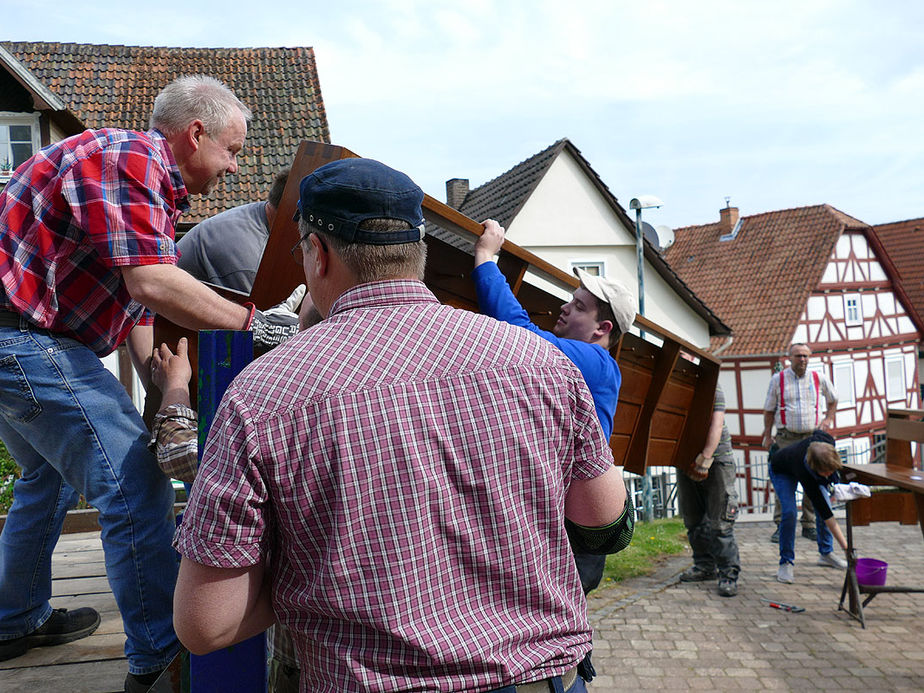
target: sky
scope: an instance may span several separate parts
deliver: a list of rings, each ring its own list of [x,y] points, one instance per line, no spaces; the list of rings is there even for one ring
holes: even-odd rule
[[[453,3],[440,0],[214,1],[152,3],[146,11],[126,12],[124,2],[89,0],[73,3],[49,3],[45,0],[0,0],[0,40],[45,41],[191,47],[313,46],[333,143],[407,172],[427,192],[442,201],[448,178],[469,178],[473,189],[563,138],[569,138],[627,210],[630,198],[655,194],[664,206],[644,211],[644,221],[674,228],[717,221],[727,199],[745,215],[825,203],[872,225],[924,216],[924,3],[913,0],[736,0],[602,0],[467,0]]]

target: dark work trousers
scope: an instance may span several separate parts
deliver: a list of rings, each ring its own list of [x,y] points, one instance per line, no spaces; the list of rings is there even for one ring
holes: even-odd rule
[[[586,595],[600,584],[604,570],[606,556],[601,556],[590,554],[585,554],[575,553],[574,555],[584,594]]]
[[[678,503],[693,554],[694,565],[706,572],[716,571],[720,577],[737,580],[740,569],[739,553],[733,530],[738,513],[738,498],[735,481],[735,462],[731,454],[715,458],[706,479],[697,482],[680,472],[677,477]]]

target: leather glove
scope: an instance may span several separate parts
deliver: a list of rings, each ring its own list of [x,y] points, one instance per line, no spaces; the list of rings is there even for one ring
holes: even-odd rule
[[[298,308],[306,292],[305,284],[300,284],[286,300],[264,311],[254,310],[251,327],[255,349],[262,351],[268,350],[282,343],[298,332],[299,328]]]
[[[688,472],[688,476],[693,479],[699,481],[703,480],[707,477],[713,461],[713,457],[704,457],[702,453],[699,453],[696,457],[692,469]]]

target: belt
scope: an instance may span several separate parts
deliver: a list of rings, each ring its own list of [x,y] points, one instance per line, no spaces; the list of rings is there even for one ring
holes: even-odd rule
[[[0,326],[7,327],[19,327],[21,316],[17,313],[6,309],[0,308]]]
[[[8,327],[19,328],[21,324],[22,316],[16,312],[6,309],[0,308],[0,327]],[[26,324],[29,330],[44,334],[55,334],[50,330],[39,327],[26,320]]]
[[[508,686],[488,692],[489,693],[496,693],[498,692],[511,693],[550,693],[553,689],[553,679],[546,679],[538,681]],[[563,690],[567,691],[575,683],[578,674],[577,667],[575,667],[555,678],[560,678]]]

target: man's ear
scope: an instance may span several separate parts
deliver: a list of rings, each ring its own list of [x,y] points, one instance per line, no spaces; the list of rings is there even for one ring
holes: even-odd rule
[[[186,142],[193,152],[197,151],[201,143],[201,139],[206,133],[203,123],[199,120],[193,120],[187,127],[185,133],[185,138]]]
[[[329,250],[325,244],[321,242],[320,238],[315,233],[311,233],[308,239],[314,250],[314,258],[310,261],[312,264],[311,270],[318,276],[324,277],[327,273],[330,265],[330,259]]]
[[[593,335],[595,341],[601,338],[609,338],[609,335],[613,332],[614,326],[613,322],[608,320],[599,321]]]

